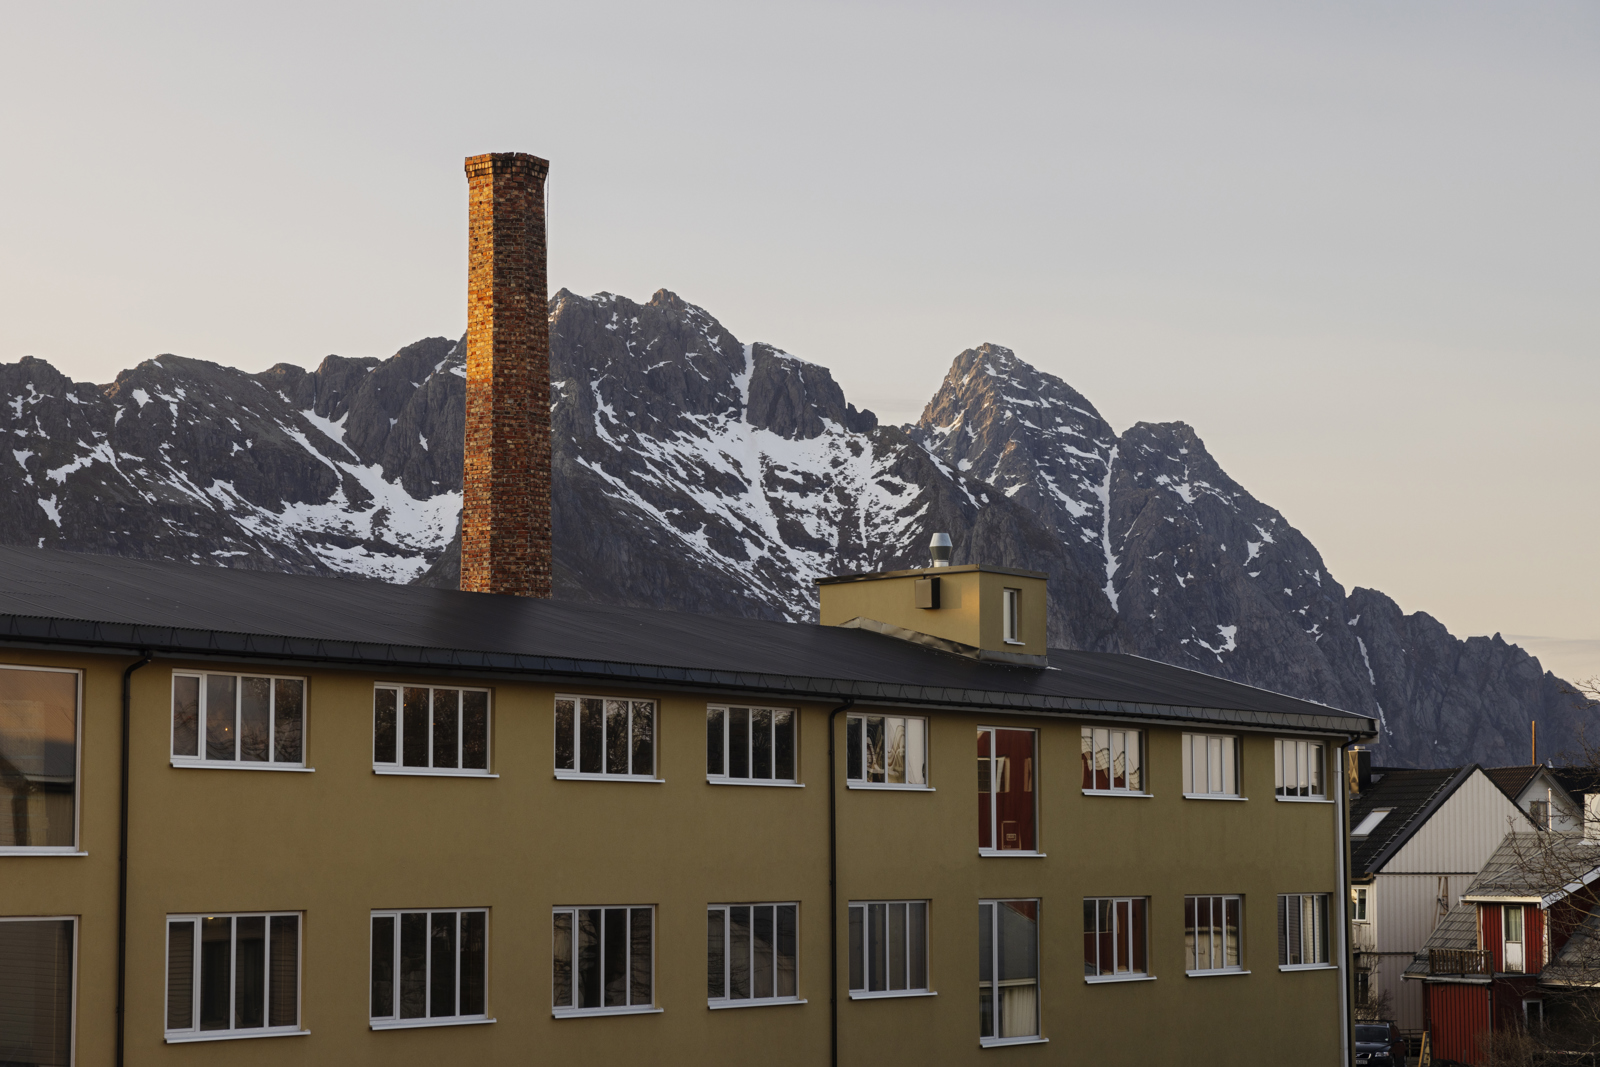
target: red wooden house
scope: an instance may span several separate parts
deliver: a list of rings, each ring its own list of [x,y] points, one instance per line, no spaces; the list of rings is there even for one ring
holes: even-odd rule
[[[1565,987],[1600,985],[1600,952],[1596,952],[1599,915],[1593,917],[1600,885],[1600,843],[1577,834],[1513,832],[1508,835],[1454,908],[1442,919],[1403,977],[1425,982],[1426,1025],[1434,1058],[1472,1063],[1482,1058],[1484,1037],[1493,1030],[1544,1026],[1546,998]]]

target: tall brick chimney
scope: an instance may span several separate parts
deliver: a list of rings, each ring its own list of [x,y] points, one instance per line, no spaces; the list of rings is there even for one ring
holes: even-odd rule
[[[469,251],[466,415],[460,585],[461,590],[551,597],[549,354],[544,198],[548,161],[524,153],[496,153],[469,157],[464,164],[469,183]]]

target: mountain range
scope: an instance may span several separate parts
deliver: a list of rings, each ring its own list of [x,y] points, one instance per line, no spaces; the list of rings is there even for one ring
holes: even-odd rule
[[[1136,654],[1368,714],[1380,721],[1377,763],[1424,766],[1525,763],[1529,719],[1538,719],[1543,753],[1577,749],[1580,700],[1524,651],[1497,636],[1459,639],[1422,611],[1407,615],[1383,592],[1338,584],[1307,537],[1226,474],[1186,423],[1139,423],[1118,434],[1081,393],[996,344],[961,351],[917,423],[894,428],[849,403],[827,369],[762,342],[742,343],[706,311],[662,289],[644,304],[605,292],[588,298],[561,289],[551,300],[553,527],[556,597],[800,621],[815,619],[817,576],[923,565],[932,532],[952,534],[955,560],[1044,570],[1050,577],[1052,645]],[[457,576],[465,390],[464,344],[428,337],[383,360],[328,356],[313,372],[285,363],[256,374],[169,354],[144,361],[105,386],[72,381],[40,358],[0,365],[0,422],[13,462],[0,462],[0,542],[228,566],[453,586]]]

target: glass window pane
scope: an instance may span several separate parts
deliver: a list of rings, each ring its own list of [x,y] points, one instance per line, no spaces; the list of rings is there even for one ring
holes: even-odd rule
[[[1128,973],[1131,969],[1131,918],[1132,902],[1128,900],[1115,901],[1113,912],[1113,928],[1112,959],[1115,973]]]
[[[572,1007],[572,913],[567,911],[553,913],[553,1007]]]
[[[749,777],[749,729],[750,713],[748,708],[729,708],[728,777],[745,779]]]
[[[234,998],[234,1027],[238,1029],[262,1027],[265,1019],[266,951],[266,920],[264,916],[242,916],[236,919]]]
[[[604,923],[602,953],[602,976],[605,1007],[627,1006],[629,959],[628,911],[624,908],[604,908]]]
[[[1111,747],[1111,787],[1115,789],[1127,789],[1126,778],[1125,740],[1126,734],[1122,731],[1111,731],[1110,735]]]
[[[1092,727],[1083,727],[1081,737],[1081,759],[1083,767],[1083,777],[1082,788],[1091,789],[1095,787],[1095,753]]]
[[[273,915],[272,920],[272,957],[267,970],[267,1026],[293,1026],[300,1022],[300,915]]]
[[[575,770],[575,727],[576,705],[574,701],[565,699],[555,701],[555,769]]]
[[[1035,735],[1031,730],[1001,729],[994,732],[996,755],[997,781],[994,796],[999,850],[1036,850],[1035,819],[1035,796],[1033,790],[1034,747]]]
[[[301,763],[303,757],[304,681],[297,679],[277,679],[274,683],[274,761],[289,763]]]
[[[606,773],[624,775],[629,774],[629,747],[630,737],[628,700],[606,700]]]
[[[1323,780],[1323,746],[1319,744],[1310,744],[1308,748],[1309,774],[1309,795],[1318,796],[1324,795]]]
[[[236,706],[237,678],[229,675],[207,675],[205,679],[206,697],[206,755],[207,759],[232,761],[236,759]]]
[[[167,1013],[166,1028],[170,1030],[185,1030],[193,1028],[194,956],[194,923],[190,921],[168,923]],[[0,925],[0,931],[4,931],[4,925]]]
[[[1295,795],[1308,796],[1310,781],[1307,766],[1307,742],[1299,741],[1295,743],[1296,753],[1296,778],[1298,787]]]
[[[782,905],[777,908],[776,984],[775,995],[779,997],[793,997],[797,995],[797,905]]]
[[[1109,789],[1111,785],[1111,760],[1110,731],[1105,728],[1095,728],[1093,732],[1095,749],[1095,789]]]
[[[752,908],[752,997],[760,999],[771,998],[774,994],[775,970],[775,909],[768,904]]]
[[[770,780],[772,776],[772,713],[770,709],[751,709],[752,755],[751,777],[755,779]]]
[[[172,755],[177,756],[198,756],[198,744],[199,678],[192,676],[173,676],[173,742]]]
[[[391,689],[377,688],[374,694],[374,763],[391,764],[397,762],[397,736],[396,732],[397,692]]]
[[[653,911],[649,908],[635,908],[630,910],[630,936],[631,940],[629,1005],[649,1005],[653,1003]]]
[[[438,768],[457,768],[459,764],[460,691],[452,689],[434,689],[432,703],[432,766]]]
[[[1236,762],[1239,743],[1238,738],[1223,738],[1223,752],[1222,779],[1219,791],[1231,795],[1237,795],[1239,791]]]
[[[751,909],[747,906],[737,906],[729,908],[729,999],[748,999],[750,995],[750,965],[751,951],[750,938],[751,928],[750,915]]]
[[[886,904],[876,903],[868,906],[868,989],[872,991],[884,991],[887,987],[887,946],[886,927],[887,923]]]
[[[927,785],[926,740],[926,721],[921,719],[908,719],[906,723],[906,755],[905,760],[907,785]]]
[[[370,1014],[372,1018],[392,1018],[394,1014],[395,920],[393,916],[373,916],[372,921],[371,944],[371,977]]]
[[[654,757],[654,706],[651,702],[636,701],[632,702],[632,771],[633,775],[653,776],[655,772]]]
[[[994,1014],[993,979],[994,908],[993,904],[980,904],[979,955],[980,1007],[980,1036],[991,1037],[995,1035]]]
[[[790,710],[779,710],[774,712],[774,778],[783,781],[792,781],[796,779],[795,760],[795,713]]]
[[[709,708],[707,712],[707,775],[721,777],[724,772],[725,719],[726,714],[723,708]]]
[[[1218,737],[1206,738],[1208,762],[1207,769],[1207,786],[1206,791],[1210,793],[1223,793],[1223,758],[1224,738]]]
[[[466,769],[488,770],[489,718],[488,693],[479,691],[462,691],[462,767]]]
[[[457,912],[435,912],[430,914],[431,959],[429,989],[429,1013],[431,1017],[456,1016]]]
[[[887,735],[886,770],[886,781],[892,784],[906,784],[906,756],[905,719],[891,718],[886,720]]]
[[[865,908],[858,905],[849,907],[849,989],[854,990],[865,990],[864,930],[863,930]]]
[[[1142,764],[1142,734],[1138,731],[1129,731],[1126,736],[1127,788],[1137,793],[1143,791]]]
[[[908,914],[909,967],[908,984],[911,989],[928,989],[927,968],[927,904],[923,902],[912,902]]]
[[[979,842],[979,848],[993,848],[993,782],[991,750],[992,740],[991,731],[979,729],[977,733],[977,747]]]
[[[1083,902],[1084,962],[1084,975],[1093,976],[1100,974],[1098,948],[1097,901],[1086,897]]]
[[[230,1028],[231,1018],[230,990],[232,974],[232,919],[228,917],[208,917],[201,920],[200,973],[200,1030],[224,1030]]]
[[[400,920],[400,939],[399,992],[400,1014],[401,1019],[422,1018],[426,1016],[427,975],[426,970],[429,930],[427,912],[402,913]]]
[[[1147,898],[1136,898],[1132,901],[1130,962],[1132,970],[1138,973],[1147,973]]]
[[[408,687],[403,690],[403,708],[402,749],[403,765],[410,767],[430,767],[429,751],[430,717],[430,696],[428,688]]]
[[[708,999],[720,999],[726,996],[726,909],[716,908],[707,911],[707,961]]]
[[[1196,739],[1194,734],[1182,734],[1182,791],[1186,794],[1196,793],[1195,782],[1193,751]]]
[[[241,680],[240,709],[240,760],[252,762],[268,762],[271,755],[271,678],[246,677]]]
[[[33,846],[70,847],[75,841],[77,674],[0,668],[0,759],[10,766],[0,776],[0,846]]]
[[[1227,899],[1223,902],[1224,946],[1225,955],[1221,965],[1227,967],[1240,967],[1240,931],[1241,927],[1240,916],[1241,901],[1236,897]]]
[[[32,921],[0,922],[0,1062],[19,1067],[66,1067],[72,1060],[72,959],[73,923],[69,920],[38,920]]]
[[[593,1008],[602,1006],[601,991],[601,909],[578,909],[578,1008]],[[587,701],[585,701],[585,712],[587,715]]]
[[[483,1015],[486,1011],[486,971],[487,955],[486,932],[486,913],[481,911],[461,913],[460,944],[460,994],[459,1013],[464,1016]]]
[[[862,745],[862,719],[857,716],[848,716],[846,730],[846,769],[847,779],[857,781],[863,780]]]
[[[1285,746],[1283,740],[1274,740],[1274,779],[1275,795],[1280,796],[1285,795],[1284,770],[1284,750]]]
[[[888,943],[888,989],[893,990],[903,990],[907,989],[906,980],[907,953],[906,948],[906,905],[902,903],[891,903],[888,907],[887,925]]]
[[[1196,897],[1185,897],[1185,965],[1188,970],[1200,970],[1199,955],[1198,905]]]
[[[578,748],[579,772],[600,774],[604,766],[604,745],[605,703],[601,698],[582,698]]]
[[[885,721],[883,716],[869,716],[865,718],[866,727],[865,750],[867,782],[882,783],[886,782],[885,763]]]

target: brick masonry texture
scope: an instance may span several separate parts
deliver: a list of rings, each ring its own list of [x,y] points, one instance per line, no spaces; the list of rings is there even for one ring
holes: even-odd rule
[[[549,338],[544,201],[548,161],[522,153],[494,153],[467,158],[465,166],[469,184],[469,246],[466,415],[460,589],[543,597],[551,596]]]

